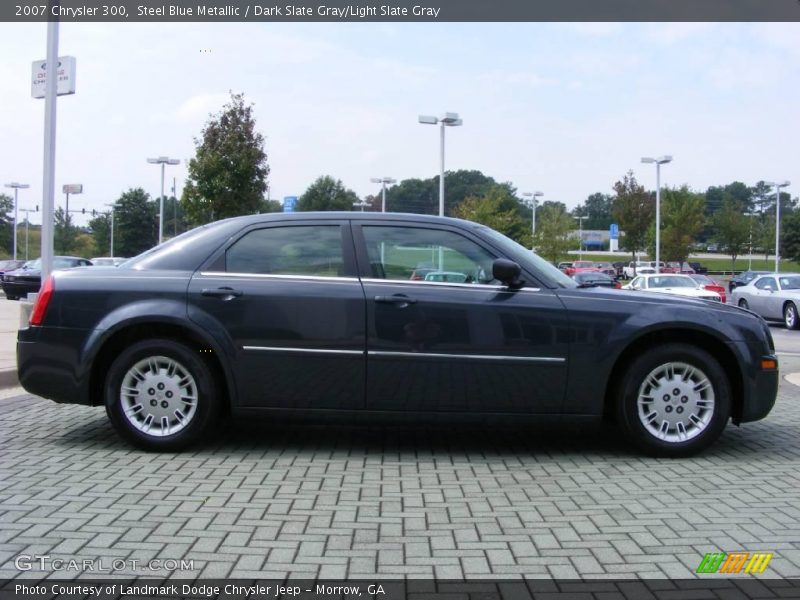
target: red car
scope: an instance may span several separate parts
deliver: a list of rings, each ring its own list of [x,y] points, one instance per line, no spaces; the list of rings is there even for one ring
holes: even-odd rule
[[[727,303],[726,291],[724,286],[719,285],[716,281],[705,275],[695,274],[688,274],[691,278],[705,289],[711,291],[718,293],[720,295],[720,299],[723,304]]]
[[[576,273],[585,272],[600,272],[600,269],[596,268],[592,261],[575,261],[572,266],[568,267],[563,272],[570,277]]]

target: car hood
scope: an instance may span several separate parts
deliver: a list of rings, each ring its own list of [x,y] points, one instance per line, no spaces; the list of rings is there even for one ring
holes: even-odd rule
[[[15,269],[17,270],[8,271],[4,273],[5,276],[24,277],[33,277],[31,278],[41,277],[41,271],[38,269]]]

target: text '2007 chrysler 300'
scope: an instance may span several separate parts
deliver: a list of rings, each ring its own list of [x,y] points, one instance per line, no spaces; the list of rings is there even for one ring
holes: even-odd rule
[[[683,457],[705,448],[718,438],[730,419],[737,424],[764,418],[775,404],[779,370],[772,340],[764,320],[746,310],[701,300],[579,286],[537,255],[485,226],[461,220],[416,215],[355,213],[286,213],[232,218],[191,230],[113,269],[80,269],[57,272],[44,283],[28,325],[18,333],[18,378],[27,391],[60,402],[104,406],[116,430],[134,445],[151,450],[176,450],[198,441],[227,411],[236,416],[290,412],[348,411],[357,414],[413,413],[445,415],[613,418],[632,442],[648,453]]]

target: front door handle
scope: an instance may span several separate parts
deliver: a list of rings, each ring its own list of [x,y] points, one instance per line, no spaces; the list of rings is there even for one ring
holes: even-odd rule
[[[228,287],[221,287],[216,289],[203,289],[200,295],[207,297],[214,297],[226,301],[242,296],[244,292]]]
[[[400,295],[384,296],[380,295],[375,297],[375,302],[377,303],[394,304],[400,308],[404,308],[411,304],[415,304],[417,300],[404,295]]]

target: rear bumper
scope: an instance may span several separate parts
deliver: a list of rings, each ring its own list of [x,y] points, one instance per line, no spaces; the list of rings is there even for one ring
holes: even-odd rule
[[[62,403],[90,404],[89,384],[90,374],[88,366],[81,361],[81,351],[90,331],[76,329],[30,327],[18,330],[17,356],[18,379],[23,388],[30,393]]]

